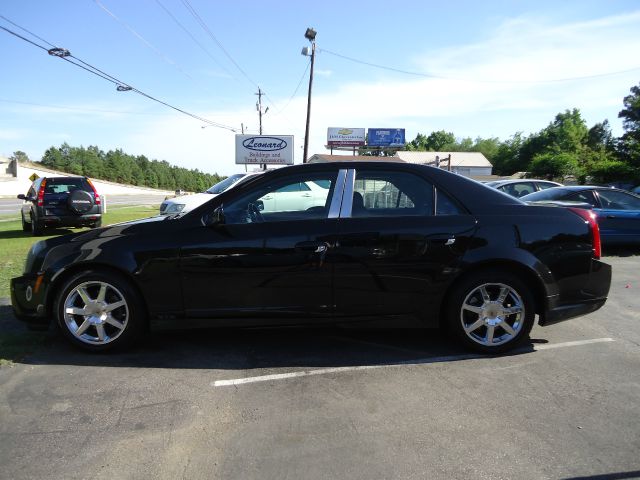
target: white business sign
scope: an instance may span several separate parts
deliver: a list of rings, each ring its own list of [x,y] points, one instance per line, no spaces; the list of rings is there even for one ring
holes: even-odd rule
[[[293,141],[294,137],[289,135],[236,135],[235,139],[236,160],[235,164],[266,164],[289,165],[293,165]]]
[[[327,131],[327,145],[332,146],[364,146],[365,142],[365,128],[341,128],[329,127]]]

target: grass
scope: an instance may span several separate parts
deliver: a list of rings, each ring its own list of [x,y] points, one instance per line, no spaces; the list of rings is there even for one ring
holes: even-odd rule
[[[6,298],[10,297],[9,288],[10,279],[21,275],[23,270],[26,256],[32,244],[37,241],[66,233],[81,231],[81,229],[65,229],[45,230],[44,235],[37,237],[33,237],[30,232],[23,232],[19,214],[10,216],[4,215],[0,216],[0,298]],[[109,207],[108,211],[103,217],[103,225],[117,223],[156,215],[159,210],[159,206],[137,205],[130,206]]]

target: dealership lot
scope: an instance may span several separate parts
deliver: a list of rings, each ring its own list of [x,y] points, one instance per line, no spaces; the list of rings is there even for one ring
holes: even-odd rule
[[[109,355],[88,355],[72,349],[55,334],[21,362],[0,368],[0,478],[308,478],[608,478],[640,478],[640,281],[637,273],[640,256],[619,250],[604,259],[614,267],[610,299],[600,311],[546,328],[534,327],[531,343],[513,355],[491,358],[470,355],[435,332],[286,329],[230,331],[210,330],[154,334],[131,351]],[[0,308],[0,331],[20,331],[6,305]]]

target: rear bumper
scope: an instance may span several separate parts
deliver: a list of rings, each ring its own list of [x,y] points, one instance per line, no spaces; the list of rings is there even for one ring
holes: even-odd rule
[[[32,274],[28,274],[20,277],[12,278],[10,284],[11,301],[14,314],[19,320],[32,324],[45,324],[49,322],[49,313],[46,308],[46,297],[45,286],[43,281],[38,282],[38,275]]]
[[[581,287],[577,295],[573,296],[572,300],[564,300],[561,295],[548,298],[548,308],[540,316],[539,323],[542,327],[549,325],[593,312],[602,307],[605,303],[610,289],[612,270],[610,265],[596,260],[592,260],[591,268],[588,273],[581,275],[579,280]]]
[[[67,226],[74,227],[89,226],[101,220],[101,214],[97,213],[89,214],[74,216],[62,216],[48,215],[41,217],[42,226]]]

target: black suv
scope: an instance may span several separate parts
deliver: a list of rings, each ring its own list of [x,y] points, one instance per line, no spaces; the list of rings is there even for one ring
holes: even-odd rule
[[[35,180],[26,195],[19,194],[17,198],[24,200],[21,212],[23,231],[30,231],[36,236],[42,234],[45,227],[80,227],[87,226],[93,228],[102,226],[101,210],[101,199],[91,181],[86,177],[43,177]]]

